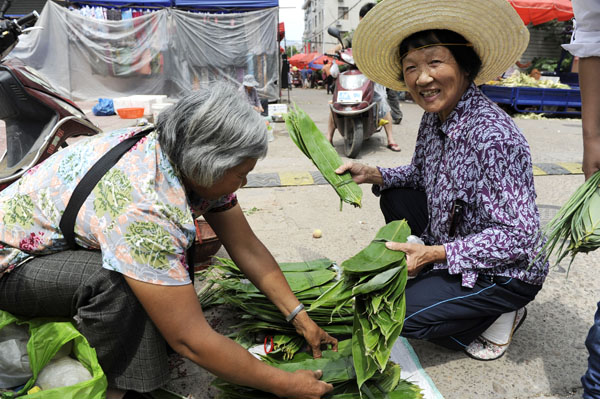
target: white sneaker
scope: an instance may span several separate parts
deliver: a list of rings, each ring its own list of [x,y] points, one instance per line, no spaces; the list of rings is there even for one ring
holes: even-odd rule
[[[481,335],[468,345],[465,349],[465,353],[472,358],[485,361],[494,360],[503,356],[511,341],[513,335],[522,324],[527,316],[527,309],[524,307],[521,309],[501,315],[500,318]],[[507,317],[509,321],[511,315],[513,318],[513,323],[507,325],[511,327],[506,329],[507,323]],[[505,338],[507,330],[509,337]]]

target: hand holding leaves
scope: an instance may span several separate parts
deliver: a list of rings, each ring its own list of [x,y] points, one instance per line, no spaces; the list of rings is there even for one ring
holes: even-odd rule
[[[445,249],[443,245],[431,246],[411,243],[387,242],[385,247],[391,250],[404,252],[406,254],[407,270],[407,274],[412,277],[416,276],[425,265],[432,263],[445,261],[446,259]]]
[[[333,350],[337,352],[338,344],[338,340],[332,337],[315,323],[308,315],[306,311],[301,311],[293,321],[293,324],[296,329],[296,331],[299,335],[303,336],[311,348],[312,352],[314,358],[319,358],[322,356],[321,347],[323,345],[331,345]]]

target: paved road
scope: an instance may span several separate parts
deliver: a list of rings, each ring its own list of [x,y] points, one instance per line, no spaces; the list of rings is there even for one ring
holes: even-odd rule
[[[450,351],[425,342],[410,340],[423,366],[446,399],[495,398],[499,399],[562,398],[581,397],[579,378],[586,369],[587,353],[584,346],[585,337],[593,319],[596,301],[600,299],[600,284],[595,277],[600,260],[600,252],[576,258],[567,279],[565,263],[554,269],[535,301],[528,306],[529,315],[504,357],[492,362],[477,362],[460,353]],[[341,263],[364,247],[384,223],[375,198],[365,186],[362,209],[345,206],[340,213],[338,197],[330,186],[309,183],[305,185],[246,188],[239,190],[239,199],[255,232],[280,261],[297,261],[326,256]],[[537,164],[568,165],[567,171],[581,162],[581,121],[577,119],[516,120],[531,145],[533,161]],[[394,136],[403,149],[398,154],[385,148],[384,134],[379,132],[366,143],[358,161],[372,165],[391,166],[408,163],[412,155],[418,125],[422,112],[414,103],[401,103],[405,118],[400,126],[394,126]],[[282,123],[277,123],[267,158],[259,162],[255,170],[256,175],[287,176],[294,180],[298,173],[309,175],[317,170],[293,145]],[[583,180],[582,174],[538,175],[535,180],[542,221],[547,222]],[[203,371],[187,362],[174,360],[173,381],[169,388],[182,393],[192,393],[195,398],[212,398],[215,391],[206,385],[210,378]],[[322,131],[326,130],[328,97],[323,90],[295,89],[290,94],[290,99],[307,112]],[[93,118],[105,129],[132,124],[117,117]],[[224,328],[226,315],[217,312],[210,315],[215,328]],[[321,239],[312,239],[312,232],[316,227],[324,231]],[[342,138],[338,135],[334,141],[337,151],[342,154]],[[91,109],[92,103],[82,103],[83,108]],[[222,249],[218,255],[227,255]]]

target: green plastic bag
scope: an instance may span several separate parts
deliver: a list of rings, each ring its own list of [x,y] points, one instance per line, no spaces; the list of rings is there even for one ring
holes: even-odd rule
[[[70,321],[58,321],[54,319],[41,318],[29,319],[20,319],[7,312],[0,310],[0,329],[12,323],[29,325],[30,338],[27,345],[28,354],[33,376],[21,390],[15,393],[7,392],[1,395],[1,399],[16,397],[31,399],[41,398],[46,399],[75,399],[79,398],[96,399],[104,399],[107,387],[107,379],[98,362],[95,350],[89,344],[85,338],[74,326]],[[92,375],[92,379],[69,386],[44,390],[27,395],[22,395],[34,386],[39,373],[64,344],[73,341],[72,353],[81,364],[87,368]]]

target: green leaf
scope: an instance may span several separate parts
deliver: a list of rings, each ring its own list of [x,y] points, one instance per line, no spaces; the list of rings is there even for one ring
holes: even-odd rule
[[[399,262],[405,258],[404,252],[398,251],[393,251],[386,248],[385,243],[381,242],[373,242],[364,249],[349,259],[343,262],[341,266],[345,272],[360,273],[379,271],[394,263]],[[394,221],[381,228],[374,239],[385,239],[389,241],[405,242],[410,233],[410,228],[405,220]]]
[[[335,171],[342,163],[341,159],[335,150],[320,131],[309,116],[302,110],[298,107],[294,105],[293,109],[285,116],[286,126],[292,140],[301,151],[312,161],[323,176],[333,187],[342,201],[361,207],[362,190],[352,179],[351,175],[348,173],[341,175],[336,174]]]

